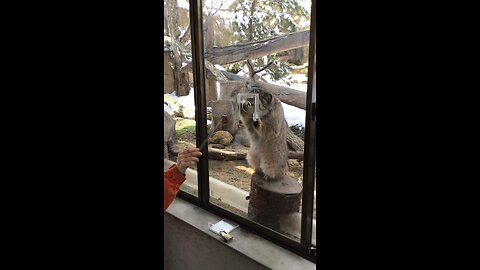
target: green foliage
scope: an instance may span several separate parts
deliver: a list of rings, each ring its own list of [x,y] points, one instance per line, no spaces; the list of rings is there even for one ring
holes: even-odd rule
[[[232,25],[236,39],[235,43],[245,43],[262,40],[282,35],[299,31],[299,24],[301,19],[309,19],[309,13],[295,0],[237,0],[234,5],[233,9],[235,16]],[[252,60],[255,68],[257,70],[273,60],[275,62],[265,70],[267,74],[271,75],[274,80],[278,80],[286,77],[292,70],[292,64],[287,63],[279,60],[276,54],[266,56],[267,61],[263,58]],[[226,67],[229,71],[236,73],[241,69],[241,65],[237,63]]]
[[[237,74],[237,73],[241,71],[242,69],[241,65],[238,63],[234,63],[236,64],[228,65],[226,68],[227,71],[233,73]]]
[[[176,136],[177,134],[178,138],[182,138],[190,136],[195,136],[195,121],[190,119],[176,118]]]

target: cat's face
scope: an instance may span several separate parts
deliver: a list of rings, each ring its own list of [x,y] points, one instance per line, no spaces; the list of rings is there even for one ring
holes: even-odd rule
[[[258,116],[261,117],[267,114],[272,106],[273,99],[273,95],[268,92],[257,86],[252,86],[247,93],[258,94]],[[241,112],[244,116],[248,116],[249,114],[253,114],[255,111],[255,103],[256,101],[254,97],[250,97],[246,99],[246,102],[241,103]]]

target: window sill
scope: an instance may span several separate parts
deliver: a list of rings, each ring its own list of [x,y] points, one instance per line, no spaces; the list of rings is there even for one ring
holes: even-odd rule
[[[208,223],[215,223],[224,219],[210,212],[183,200],[177,197],[168,209],[166,215],[170,215],[187,224],[195,229],[228,247],[244,255],[259,264],[270,269],[315,269],[316,265],[306,259],[301,257],[258,236],[240,227],[231,232],[233,239],[227,243],[223,242],[220,237],[212,232],[208,228]]]

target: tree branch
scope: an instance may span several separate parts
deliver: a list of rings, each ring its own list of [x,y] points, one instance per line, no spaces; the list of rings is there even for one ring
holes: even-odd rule
[[[277,52],[285,51],[309,45],[310,30],[307,30],[298,32],[281,36],[260,41],[242,44],[223,47],[216,47],[211,49],[205,54],[205,58],[215,64],[230,64],[251,59],[255,59]]]
[[[270,66],[270,65],[274,63],[273,59],[272,61],[267,64],[267,65],[260,69],[254,72],[254,74],[258,73],[264,70]]]
[[[300,91],[295,89],[282,86],[276,85],[261,81],[253,81],[261,87],[277,97],[278,99],[286,104],[302,109],[306,110],[306,92]],[[220,72],[228,79],[228,83],[238,83],[241,87],[245,81],[252,81],[247,77],[245,77],[225,71]],[[215,76],[207,73],[207,78],[215,79]]]
[[[248,73],[251,80],[254,80],[254,77],[255,73],[253,65],[250,59],[249,59],[245,62],[247,62],[247,65],[249,69]]]
[[[248,43],[223,47],[214,47],[208,50],[205,54],[205,58],[213,64],[229,64],[258,58],[277,52],[285,51],[309,45],[310,30],[307,30],[298,32],[255,42]],[[184,72],[191,69],[191,63],[182,68],[182,72]]]

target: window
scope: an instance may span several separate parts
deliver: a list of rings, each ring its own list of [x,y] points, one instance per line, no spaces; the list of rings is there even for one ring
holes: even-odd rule
[[[190,22],[190,7],[188,1],[165,1],[164,6],[164,117],[164,167],[166,171],[176,160],[177,153],[187,148],[196,146],[196,115],[194,99],[193,79],[188,72],[184,72],[182,69],[184,63],[191,60],[191,45]],[[198,178],[196,168],[187,169],[187,178],[180,190],[198,198]]]
[[[191,180],[187,174],[186,188],[178,195],[202,207],[233,220],[272,241],[315,262],[316,235],[313,231],[316,225],[316,211],[314,207],[316,183],[315,156],[315,117],[316,87],[314,83],[316,61],[315,56],[315,17],[315,4],[306,0],[283,1],[247,0],[201,1],[169,0],[164,2],[170,9],[165,11],[166,26],[179,25],[179,34],[173,34],[174,39],[164,44],[180,51],[180,65],[173,59],[171,78],[181,78],[176,70],[180,69],[186,76],[191,92],[184,97],[174,97],[182,101],[191,101],[186,107],[194,109],[194,120],[189,122],[189,143],[201,146],[204,153],[197,167],[191,169]],[[185,145],[184,126],[177,124],[184,121],[184,117],[178,117],[173,142],[174,147]],[[188,16],[175,14],[175,10],[180,13],[187,9],[190,13],[190,23],[180,22]],[[169,28],[164,31],[168,41],[172,33]],[[186,32],[191,33],[191,39],[186,38]],[[181,18],[178,23],[174,23],[177,17]],[[178,80],[173,80],[176,85],[180,85]]]

